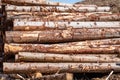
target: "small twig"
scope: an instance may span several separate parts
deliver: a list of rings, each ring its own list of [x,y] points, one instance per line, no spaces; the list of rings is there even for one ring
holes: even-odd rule
[[[115,71],[111,71],[111,72],[105,80],[108,80],[113,73]]]
[[[55,75],[60,74],[58,73],[62,70],[60,68],[55,74]]]
[[[24,80],[26,79],[22,76],[18,74],[16,75],[21,78],[23,80]]]

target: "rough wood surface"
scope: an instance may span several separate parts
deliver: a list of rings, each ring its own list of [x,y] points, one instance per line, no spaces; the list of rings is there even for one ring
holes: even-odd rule
[[[68,21],[66,22],[61,22],[63,21],[59,22],[53,22],[49,21],[51,22],[36,21],[28,21],[24,20],[20,21],[19,20],[15,20],[13,24],[14,26],[13,25],[13,30],[18,30],[25,31],[23,30],[27,31],[25,30],[30,31],[36,30],[36,31],[40,30],[55,29],[62,29],[77,28],[75,29],[80,28],[109,28],[114,27],[114,28],[118,27],[119,29],[120,23],[119,21],[107,22],[92,22],[90,21],[86,22],[82,22],[76,21],[78,22],[71,22],[73,21],[69,22]]]
[[[70,44],[56,44],[58,45],[53,44],[49,45],[45,44],[5,44],[4,47],[4,51],[5,53],[3,54],[7,55],[11,54],[15,54],[19,52],[37,52],[50,53],[54,53],[58,54],[56,53],[60,54],[58,53],[65,54],[86,54],[84,53],[89,54],[101,54],[99,53],[104,54],[114,54],[119,53],[120,45],[85,45],[85,46],[77,44],[73,44],[69,43]]]
[[[29,42],[38,43],[49,43],[64,42],[74,41],[89,40],[101,39],[114,38],[120,38],[120,29],[118,28],[94,28],[96,29],[92,28],[90,29],[84,28],[82,29],[76,29],[60,30],[53,30],[37,31],[7,31],[6,34],[6,42],[10,43],[14,42],[19,43],[26,43],[24,42],[31,43]]]
[[[90,63],[94,62],[105,63],[103,62],[107,63],[116,62],[114,63],[119,62],[120,62],[120,59],[117,54],[62,54],[48,53],[40,53],[26,52],[18,52],[20,53],[16,54],[15,59],[17,62],[54,62],[52,63],[56,62],[60,62],[62,63],[69,62],[73,62],[73,63],[77,62],[86,63],[86,62]]]
[[[55,73],[59,71],[60,73],[63,72],[70,72],[74,73],[75,71],[75,73],[80,72],[78,73],[87,72],[101,72],[101,73],[113,71],[116,72],[120,72],[120,65],[116,63],[3,63],[3,69],[4,73],[32,73],[38,71],[42,73]]]

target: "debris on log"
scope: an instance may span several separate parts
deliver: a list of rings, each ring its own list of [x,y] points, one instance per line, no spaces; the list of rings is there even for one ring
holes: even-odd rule
[[[120,62],[120,59],[117,54],[62,54],[48,53],[40,53],[26,52],[18,52],[20,53],[16,54],[15,59],[17,62],[54,62],[52,63],[56,62],[60,62],[62,63],[67,62],[71,62],[76,63],[74,62],[87,63],[97,62],[101,63],[103,62],[104,64],[104,62],[107,63],[116,62],[114,63]]]
[[[37,72],[33,74],[32,73],[32,78],[35,79],[37,79],[43,77],[42,73],[38,72]]]

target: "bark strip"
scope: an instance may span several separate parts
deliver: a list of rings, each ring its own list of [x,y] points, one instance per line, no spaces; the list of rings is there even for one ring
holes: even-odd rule
[[[62,54],[48,53],[40,53],[26,52],[18,52],[20,53],[16,54],[15,59],[17,62],[60,62],[64,63],[67,62],[71,62],[76,63],[74,62],[87,63],[91,63],[96,62],[103,63],[103,62],[107,63],[116,62],[120,62],[120,57],[119,59],[118,55],[114,54],[72,54],[74,55],[70,54],[72,55],[68,54]]]
[[[75,71],[75,73],[80,72],[78,73],[89,72],[99,72],[103,73],[112,71],[116,72],[120,72],[120,68],[119,64],[113,63],[3,63],[3,69],[4,73],[31,73],[39,71],[39,72],[44,73],[55,73],[59,71],[60,73],[63,72],[70,72],[74,73]]]
[[[5,55],[14,54],[18,53],[19,52],[38,52],[49,53],[53,53],[60,54],[58,53],[65,54],[114,54],[119,53],[120,45],[87,45],[83,46],[78,44],[77,46],[77,44],[73,44],[69,43],[70,44],[56,44],[58,45],[53,44],[49,45],[41,44],[6,44],[4,45],[4,49]]]
[[[19,20],[15,20],[13,24],[14,24],[13,29],[14,30],[18,30],[25,31],[23,30],[27,31],[25,30],[29,31],[32,30],[30,31],[37,30],[37,31],[40,30],[55,29],[61,29],[76,28],[107,28],[114,27],[114,28],[118,27],[119,29],[120,25],[120,22],[119,21],[107,22],[90,22],[92,21],[84,22],[77,22],[79,21],[75,22],[71,22],[73,21],[69,22],[68,21],[66,22],[61,22],[63,21],[59,22],[51,22],[53,21],[48,22],[34,21],[28,21],[24,20],[20,21]]]
[[[37,31],[7,31],[6,34],[6,42],[9,43],[15,42],[16,43],[27,43],[25,42],[29,43],[33,42],[34,43],[49,43],[64,42],[75,41],[90,40],[100,39],[115,38],[120,38],[120,29],[118,28],[108,28],[110,29],[106,28],[99,28],[101,29],[97,28],[95,29],[91,28],[91,29],[84,28],[82,29],[76,29],[60,30],[53,30]],[[119,43],[119,40],[118,41]]]

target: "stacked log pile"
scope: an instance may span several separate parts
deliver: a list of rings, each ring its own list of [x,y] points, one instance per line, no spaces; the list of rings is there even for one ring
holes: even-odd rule
[[[7,58],[6,60],[7,61],[3,63],[3,71],[6,73],[23,73],[21,74],[33,73],[38,72],[46,74],[51,73],[67,73],[65,74],[60,74],[54,75],[58,77],[54,80],[64,79],[63,80],[72,80],[72,75],[70,74],[68,79],[68,73],[92,73],[90,72],[99,73],[107,73],[112,71],[116,72],[120,72],[120,63],[119,65],[120,59],[119,57],[120,53],[120,14],[118,13],[114,13],[110,12],[110,7],[108,6],[102,6],[104,7],[93,5],[84,5],[56,3],[45,1],[47,0],[2,0],[2,4],[6,4],[6,10],[7,18],[8,20],[12,20],[13,24],[11,25],[7,25],[11,27],[10,31],[6,31],[5,34],[4,54],[5,56],[9,56],[14,55],[14,61],[8,62]],[[49,77],[53,80],[53,75],[49,76],[45,76],[40,79],[41,80],[48,80]]]

